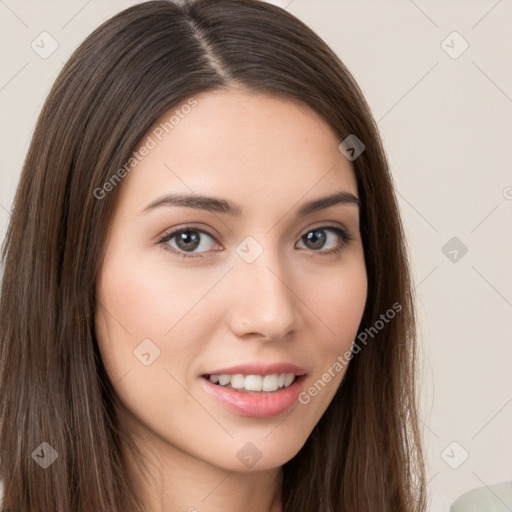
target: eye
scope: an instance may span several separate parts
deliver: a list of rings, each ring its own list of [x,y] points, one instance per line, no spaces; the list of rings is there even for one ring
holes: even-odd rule
[[[172,253],[182,257],[200,257],[202,256],[191,254],[185,254],[188,252],[194,251],[198,248],[205,249],[206,253],[208,250],[208,242],[205,243],[202,235],[205,235],[212,240],[216,241],[213,235],[205,230],[192,227],[184,227],[165,235],[160,239],[158,243],[163,245],[164,248]],[[167,242],[171,242],[175,237],[176,239],[175,243],[177,247],[174,247]]]
[[[323,254],[336,254],[341,252],[349,243],[353,238],[351,234],[346,230],[337,226],[321,226],[309,230],[308,232],[301,237],[300,241],[304,240],[304,243],[310,246],[314,252],[320,252]],[[334,238],[334,246],[328,250],[318,251],[325,246],[327,241],[330,240],[330,244],[331,246]],[[336,238],[339,238],[340,242],[336,243]],[[325,234],[330,232],[331,236]]]
[[[157,243],[162,245],[164,249],[178,256],[187,258],[202,258],[200,254],[193,254],[194,251],[201,253],[211,250],[212,241],[218,244],[217,240],[213,234],[203,229],[188,226],[173,231],[163,236]],[[318,227],[311,229],[301,236],[300,240],[309,245],[306,249],[310,248],[314,252],[318,252],[325,255],[340,253],[349,243],[353,238],[351,234],[346,230],[338,226],[330,225]],[[327,241],[329,246],[335,243],[333,247],[326,250],[321,250],[326,244]],[[331,236],[326,236],[327,232]],[[204,249],[198,251],[195,249]],[[207,239],[211,239],[209,243]]]

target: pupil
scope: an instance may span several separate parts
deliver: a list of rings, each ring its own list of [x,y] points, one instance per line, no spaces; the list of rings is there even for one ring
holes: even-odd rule
[[[199,244],[199,237],[197,232],[190,231],[186,231],[178,235],[177,242],[178,246],[182,249],[187,250],[192,250],[196,248]]]
[[[308,241],[312,241],[315,249],[320,248],[324,245],[326,237],[325,234],[326,233],[322,230],[314,230],[316,231],[312,231],[306,235]]]

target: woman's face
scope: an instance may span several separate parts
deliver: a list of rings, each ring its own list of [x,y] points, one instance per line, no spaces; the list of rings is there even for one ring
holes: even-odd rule
[[[201,94],[163,116],[142,139],[137,162],[123,179],[97,288],[99,305],[94,322],[100,350],[108,375],[130,414],[129,420],[159,456],[179,454],[236,472],[282,466],[299,451],[330,403],[346,371],[345,353],[350,350],[363,314],[367,292],[367,278],[359,225],[359,208],[349,195],[358,196],[357,183],[350,163],[338,149],[340,141],[317,114],[290,101],[231,89]],[[321,208],[304,207],[312,202],[342,192],[341,199]],[[195,195],[216,198],[212,200],[192,200]],[[174,203],[165,197],[175,195]]]

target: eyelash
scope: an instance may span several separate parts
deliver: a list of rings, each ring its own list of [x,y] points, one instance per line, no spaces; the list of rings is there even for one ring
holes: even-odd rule
[[[161,244],[165,250],[180,257],[187,258],[202,258],[201,253],[195,254],[178,251],[165,244],[178,234],[183,232],[192,231],[208,235],[218,243],[218,242],[214,234],[207,230],[191,226],[186,226],[163,235],[158,241],[157,244]],[[325,251],[312,251],[313,253],[317,253],[325,255],[332,255],[341,253],[344,248],[355,238],[346,230],[334,225],[323,225],[312,228],[305,232],[301,237],[308,233],[315,231],[326,230],[334,232],[341,237],[342,241],[336,248]]]

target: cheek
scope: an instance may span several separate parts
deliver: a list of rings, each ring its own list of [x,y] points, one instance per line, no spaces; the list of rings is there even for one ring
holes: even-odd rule
[[[318,317],[318,320],[332,336],[322,337],[323,351],[331,356],[344,352],[349,349],[356,335],[364,310],[367,298],[367,275],[363,259],[359,259],[339,272],[331,272],[328,278],[323,280],[323,286],[312,286],[307,294],[308,304],[312,304],[312,309]]]
[[[110,380],[123,400],[134,412],[143,407],[157,424],[170,412],[161,410],[162,403],[173,403],[176,410],[186,411],[194,408],[193,400],[177,382],[185,382],[187,365],[182,362],[192,360],[199,349],[198,342],[194,344],[194,340],[204,340],[204,327],[197,321],[198,315],[204,316],[205,311],[200,302],[219,277],[211,276],[206,279],[202,276],[167,266],[165,261],[154,264],[149,257],[145,263],[134,250],[127,256],[128,252],[111,253],[104,263],[97,287],[98,306],[95,315],[95,329],[102,360]]]
[[[307,382],[298,400],[301,406],[315,422],[321,417],[331,402],[343,379],[352,357],[352,347],[365,307],[367,296],[367,275],[363,260],[359,260],[338,272],[331,272],[330,278],[323,281],[324,285],[321,290],[317,287],[310,293],[308,303],[313,305],[312,309],[318,317],[315,324],[325,334],[316,336],[316,347],[310,353],[310,360],[315,362],[315,372]]]
[[[345,338],[347,334],[351,343],[355,337],[364,311],[367,298],[367,278],[365,269],[362,268],[357,271],[349,275],[344,278],[337,293],[337,303],[333,298],[333,303],[338,304],[338,308],[331,311],[334,330]]]
[[[103,265],[97,288],[98,305],[95,316],[96,335],[103,362],[112,382],[117,382],[121,379],[140,382],[141,388],[150,384],[155,389],[155,376],[159,373],[169,380],[167,370],[180,379],[185,378],[186,365],[182,367],[177,362],[193,360],[202,349],[202,344],[211,332],[209,326],[216,317],[209,292],[226,272],[225,268],[212,269],[186,268],[167,261],[166,255],[154,251],[158,257],[149,256],[134,249],[123,249],[113,244]],[[155,361],[146,367],[138,357]],[[164,390],[169,387],[169,382],[165,382]],[[123,378],[129,372],[129,379]]]
[[[101,303],[121,327],[134,338],[162,338],[172,330],[179,331],[181,325],[189,324],[196,311],[201,310],[200,303],[225,272],[223,268],[206,271],[199,269],[180,267],[175,260],[167,262],[166,255],[158,254],[155,248],[156,258],[145,256],[132,251],[130,256],[114,255],[110,261],[105,263],[98,289],[98,296]]]

